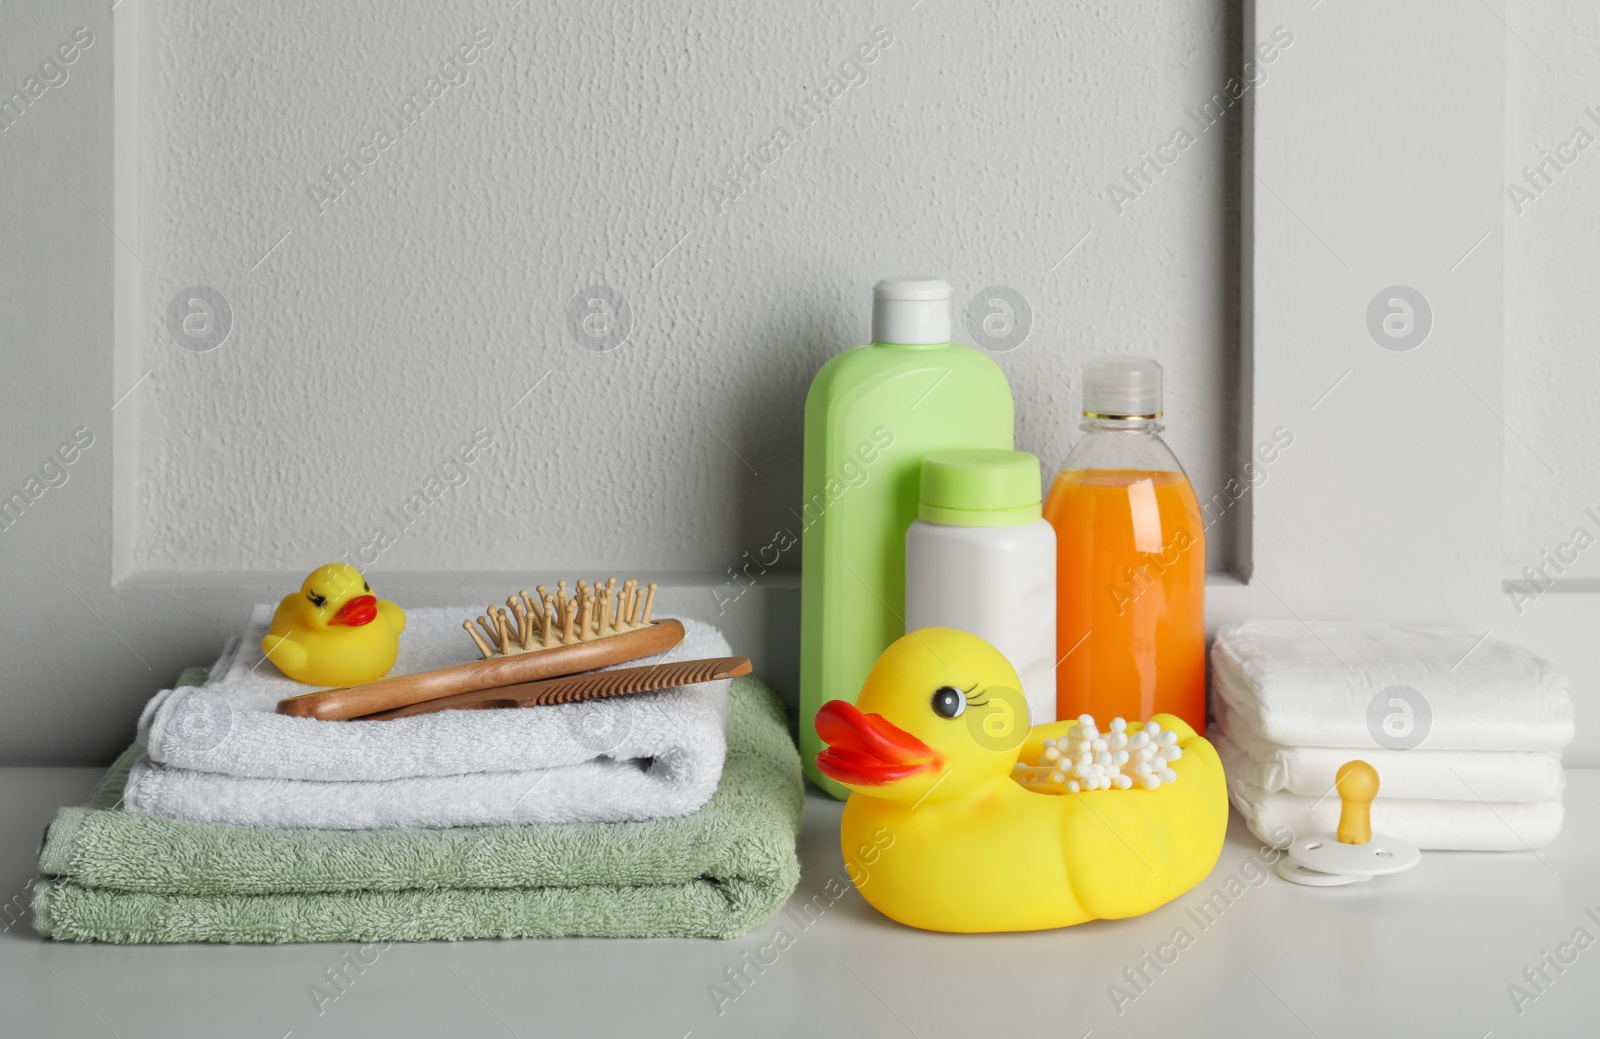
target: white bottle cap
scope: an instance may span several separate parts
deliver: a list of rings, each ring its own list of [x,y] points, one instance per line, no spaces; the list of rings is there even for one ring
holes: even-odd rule
[[[946,280],[934,278],[899,278],[882,280],[875,285],[872,324],[873,342],[900,345],[931,345],[950,343],[952,336],[951,302],[954,290]]]
[[[1162,367],[1153,358],[1128,356],[1108,356],[1091,359],[1084,366],[1083,415],[1090,418],[1125,419],[1154,419],[1162,416]]]

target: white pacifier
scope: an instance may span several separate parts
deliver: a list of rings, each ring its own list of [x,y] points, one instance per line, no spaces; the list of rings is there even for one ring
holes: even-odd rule
[[[1336,835],[1316,835],[1296,839],[1277,865],[1277,873],[1285,880],[1307,886],[1332,887],[1371,880],[1375,876],[1403,872],[1420,863],[1420,851],[1414,844],[1396,837],[1372,833],[1370,818],[1371,803],[1379,791],[1379,778],[1376,770],[1363,760],[1352,760],[1340,766],[1334,784],[1342,803]]]

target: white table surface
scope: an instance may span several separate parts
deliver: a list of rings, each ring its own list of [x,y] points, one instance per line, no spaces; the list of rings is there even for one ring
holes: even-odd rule
[[[588,1035],[647,1037],[911,1036],[1216,1037],[1589,1036],[1600,1034],[1600,920],[1600,851],[1600,771],[1570,771],[1565,835],[1538,853],[1431,853],[1410,873],[1331,891],[1294,887],[1271,874],[1203,928],[1192,913],[1231,873],[1249,881],[1264,855],[1236,817],[1212,878],[1193,892],[1147,917],[1023,935],[956,936],[917,932],[881,918],[852,889],[806,928],[786,909],[740,940],[624,940],[494,941],[394,945],[319,1015],[310,987],[353,946],[106,946],[42,942],[24,919],[0,936],[0,1035],[23,1037],[216,1037]],[[0,901],[26,892],[40,833],[57,805],[82,801],[98,774],[92,769],[0,769]],[[837,841],[838,804],[813,791],[808,795],[798,899],[810,899],[845,872]],[[1507,987],[1582,928],[1596,941],[1542,993],[1516,1013]],[[1119,1014],[1108,991],[1148,950],[1153,956],[1182,927],[1193,943]],[[793,943],[720,1012],[708,987],[720,984],[783,928]]]

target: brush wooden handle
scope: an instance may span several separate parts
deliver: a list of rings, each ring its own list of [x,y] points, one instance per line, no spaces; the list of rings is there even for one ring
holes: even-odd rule
[[[751,673],[752,663],[743,656],[694,660],[589,673],[458,694],[364,716],[361,720],[386,720],[454,709],[491,709],[538,706],[612,697],[737,677]]]
[[[362,717],[452,695],[569,675],[636,660],[669,650],[681,642],[686,632],[677,619],[663,619],[650,625],[600,639],[523,654],[480,660],[437,670],[387,678],[359,686],[331,689],[285,698],[276,706],[279,714],[328,720],[344,720]]]

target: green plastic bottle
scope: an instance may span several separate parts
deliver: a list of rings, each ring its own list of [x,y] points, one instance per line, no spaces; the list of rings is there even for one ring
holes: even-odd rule
[[[833,698],[853,702],[878,655],[905,632],[905,537],[918,512],[921,459],[932,451],[967,448],[1013,448],[1013,399],[1001,369],[982,351],[950,342],[952,285],[940,279],[893,279],[879,282],[874,289],[873,344],[845,350],[826,363],[813,381],[806,401],[802,525],[802,595],[800,741],[807,776],[838,798],[849,791],[818,773],[813,760],[822,747],[813,722],[820,705]]]

